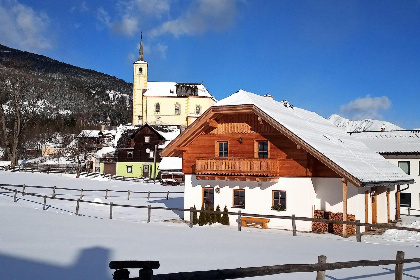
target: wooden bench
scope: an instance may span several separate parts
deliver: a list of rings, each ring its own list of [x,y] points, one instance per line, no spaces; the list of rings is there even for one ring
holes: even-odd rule
[[[270,219],[265,218],[247,217],[241,217],[241,222],[242,226],[246,227],[250,225],[256,226],[254,225],[260,225],[263,229],[267,229],[268,228],[267,223],[270,222]]]

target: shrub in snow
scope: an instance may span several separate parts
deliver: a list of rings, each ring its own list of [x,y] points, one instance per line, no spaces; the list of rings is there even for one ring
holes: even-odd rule
[[[193,211],[194,209],[193,216],[193,225],[197,225],[199,221],[198,220],[198,216],[196,211],[196,207],[194,204]]]
[[[199,226],[203,226],[203,225],[207,224],[206,218],[206,214],[203,212],[200,212],[200,213],[198,221]],[[202,211],[204,210],[204,205],[202,205],[201,210]]]
[[[220,212],[221,210],[220,211],[220,207],[221,206],[217,205],[216,210],[217,214],[216,212],[215,217],[217,223],[222,223],[222,216]]]
[[[224,225],[228,225],[230,224],[229,219],[227,206],[225,206],[223,211],[222,220],[222,224]]]

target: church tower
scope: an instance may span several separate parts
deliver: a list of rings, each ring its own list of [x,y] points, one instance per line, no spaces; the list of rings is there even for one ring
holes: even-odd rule
[[[142,125],[146,123],[146,114],[143,103],[144,103],[143,96],[147,89],[147,85],[148,77],[147,79],[148,67],[148,63],[144,61],[143,50],[142,33],[141,35],[141,39],[140,43],[139,56],[137,61],[133,64],[134,68],[133,87],[133,118],[132,125]]]

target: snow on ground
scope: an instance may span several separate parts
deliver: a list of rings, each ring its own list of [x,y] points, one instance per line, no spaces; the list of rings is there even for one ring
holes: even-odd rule
[[[363,243],[357,243],[354,237],[346,239],[328,234],[299,233],[295,238],[291,232],[271,229],[245,228],[238,232],[236,226],[226,226],[216,225],[190,228],[180,220],[182,213],[172,211],[152,210],[151,222],[147,223],[147,210],[114,207],[113,220],[109,220],[109,206],[99,206],[95,204],[80,203],[80,216],[75,215],[75,202],[53,201],[47,199],[47,204],[51,205],[46,211],[42,210],[42,199],[18,195],[18,201],[13,203],[13,193],[0,191],[0,279],[90,279],[111,280],[113,271],[108,268],[109,260],[159,260],[161,267],[153,273],[158,274],[175,272],[300,263],[315,263],[320,254],[326,255],[329,262],[369,259],[373,260],[386,259],[394,259],[397,251],[403,250],[406,258],[420,257],[418,234],[399,233],[398,243],[394,241],[396,235],[389,231],[383,236],[363,237]],[[131,194],[128,201],[126,192],[110,193],[106,201],[104,192],[91,192],[87,190],[102,190],[107,189],[126,191],[183,191],[183,186],[162,186],[158,184],[116,181],[112,181],[102,178],[76,178],[72,175],[26,173],[16,173],[0,171],[0,183],[51,186],[84,189],[84,200],[122,204],[164,206],[183,208],[183,194],[171,194],[166,201],[166,194],[152,194],[148,201],[147,194]],[[394,266],[371,267],[328,271],[326,279],[394,279]],[[252,279],[315,279],[315,273],[297,273],[255,278]],[[420,279],[420,264],[413,263],[404,265],[404,279]],[[57,197],[78,198],[81,192],[57,190]],[[28,193],[38,191],[51,196],[51,190],[32,189],[28,187],[24,190]],[[133,271],[131,277],[138,276],[138,271]],[[407,223],[417,223],[414,217]]]

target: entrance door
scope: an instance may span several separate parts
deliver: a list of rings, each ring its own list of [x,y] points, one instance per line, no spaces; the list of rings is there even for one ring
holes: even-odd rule
[[[149,178],[150,176],[149,166],[150,165],[147,164],[143,165],[143,177],[145,178]]]
[[[372,209],[372,224],[376,224],[377,222],[377,189],[376,187],[372,187],[371,197]]]

